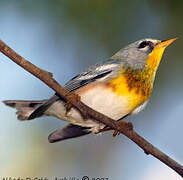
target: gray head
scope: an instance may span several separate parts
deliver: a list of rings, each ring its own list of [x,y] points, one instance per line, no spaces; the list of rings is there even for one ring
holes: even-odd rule
[[[127,60],[129,64],[135,65],[139,65],[141,64],[145,65],[145,61],[147,60],[149,54],[153,51],[154,47],[162,41],[154,39],[147,38],[145,39],[139,40],[135,42],[130,44],[124,48],[123,48],[119,51],[113,56],[110,58],[112,59]]]

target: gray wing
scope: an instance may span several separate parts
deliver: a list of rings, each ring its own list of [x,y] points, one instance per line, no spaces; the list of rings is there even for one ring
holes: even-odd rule
[[[110,78],[112,78],[118,75],[121,66],[118,66],[122,64],[121,61],[117,60],[110,60],[108,61],[102,62],[94,65],[90,67],[85,71],[79,74],[73,78],[65,84],[64,88],[66,88],[66,90],[70,91],[70,92],[80,88],[81,87],[86,85],[91,82],[100,81],[106,81]]]
[[[103,62],[94,65],[90,67],[85,71],[79,74],[73,78],[65,84],[64,88],[70,92],[71,92],[84,86],[91,82],[101,81],[102,80],[103,82],[113,78],[117,76],[119,74],[120,70],[120,69],[124,64],[120,61],[122,60],[111,60]],[[56,94],[53,96],[44,103],[36,108],[34,112],[30,115],[29,119],[34,119],[32,118],[40,117],[50,106],[52,104],[56,101],[60,100],[62,98],[58,95]],[[62,99],[63,101],[65,100],[63,99]]]

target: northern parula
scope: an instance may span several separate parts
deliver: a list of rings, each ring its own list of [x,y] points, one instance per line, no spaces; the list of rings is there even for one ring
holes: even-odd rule
[[[70,92],[73,92],[80,96],[82,102],[99,112],[115,120],[119,120],[126,116],[138,113],[146,106],[152,91],[155,75],[164,51],[166,47],[172,43],[176,38],[168,40],[162,40],[150,39],[146,38],[135,42],[120,50],[106,61],[94,65],[90,67],[85,71],[79,74],[66,83],[64,87]],[[84,119],[82,115],[73,107],[67,112],[66,103],[62,98],[55,94],[54,96],[47,100],[33,101],[9,100],[3,102],[9,106],[17,109],[18,119],[23,121],[26,120],[31,120],[45,115],[48,116],[54,116],[62,120],[68,121],[70,123],[63,128],[57,130],[50,134],[48,138],[50,142],[54,142],[75,137],[83,136],[92,132],[96,134],[106,127],[104,125],[92,119]]]

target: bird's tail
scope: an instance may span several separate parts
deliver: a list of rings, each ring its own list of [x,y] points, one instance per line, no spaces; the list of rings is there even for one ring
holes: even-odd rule
[[[33,101],[16,100],[7,100],[2,102],[5,104],[6,104],[6,105],[11,107],[17,109],[16,115],[17,113],[17,118],[22,121],[26,120],[30,120],[35,118],[35,117],[31,117],[31,115],[36,109],[44,104],[47,100]],[[41,115],[39,116],[35,116],[38,117],[42,116]]]
[[[61,141],[72,138],[80,137],[91,133],[91,132],[90,128],[86,127],[83,127],[71,124],[69,124],[64,127],[65,128],[59,129],[51,133],[48,137],[49,142],[52,143],[56,142]]]

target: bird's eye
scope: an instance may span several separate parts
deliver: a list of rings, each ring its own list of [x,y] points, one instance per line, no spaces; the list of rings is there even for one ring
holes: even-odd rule
[[[138,48],[143,48],[150,45],[150,42],[148,41],[144,41],[140,43]]]

